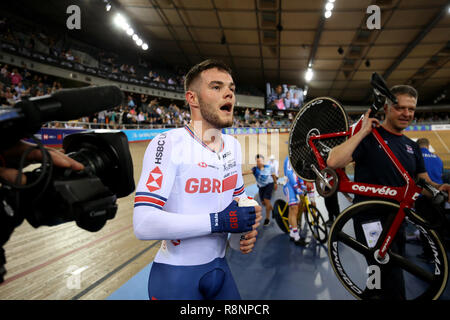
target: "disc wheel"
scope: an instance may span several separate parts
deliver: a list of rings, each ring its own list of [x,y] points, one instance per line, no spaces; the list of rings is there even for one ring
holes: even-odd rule
[[[309,137],[322,134],[348,131],[348,118],[346,113],[342,106],[334,99],[327,97],[321,97],[312,100],[305,104],[296,116],[290,129],[288,152],[290,162],[296,174],[304,180],[313,182],[316,176],[310,165],[314,165],[320,170],[317,160],[308,143]],[[348,137],[340,137],[316,140],[315,144],[324,159],[326,160],[329,152],[332,148],[344,142]]]
[[[309,209],[306,213],[306,219],[310,230],[314,238],[323,245],[327,241],[328,237],[328,232],[326,222],[319,210],[314,206],[310,204]]]
[[[359,203],[351,206],[342,212],[331,227],[328,243],[328,250],[329,260],[336,275],[344,287],[354,296],[358,299],[402,299],[406,300],[423,299],[437,299],[445,289],[448,277],[448,262],[446,252],[438,235],[419,221],[406,216],[390,246],[384,259],[380,259],[377,254],[383,242],[380,236],[383,231],[389,228],[399,209],[399,205],[390,202],[373,200]]]

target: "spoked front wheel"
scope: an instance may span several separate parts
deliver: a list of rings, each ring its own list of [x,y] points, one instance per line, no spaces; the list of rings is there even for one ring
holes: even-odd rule
[[[306,214],[306,218],[309,228],[312,233],[313,237],[318,241],[323,244],[327,241],[328,235],[327,228],[325,220],[320,212],[315,206],[311,205],[310,204],[309,209],[305,214]]]
[[[288,233],[289,231],[288,215],[289,211],[285,201],[281,199],[277,199],[279,200],[276,200],[273,206],[272,216],[274,217],[277,224],[284,233]]]
[[[377,254],[383,241],[377,241],[384,229],[389,227],[399,210],[399,205],[383,201],[366,201],[351,206],[342,212],[332,226],[329,237],[328,246],[328,253],[330,261],[336,275],[345,288],[354,296],[359,299],[438,299],[445,288],[448,277],[448,262],[446,252],[439,237],[434,230],[428,228],[415,219],[405,218],[383,260]]]

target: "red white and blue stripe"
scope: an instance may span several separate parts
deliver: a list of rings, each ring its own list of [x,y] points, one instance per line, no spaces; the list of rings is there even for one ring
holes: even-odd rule
[[[148,206],[153,207],[158,209],[162,209],[165,204],[167,200],[167,199],[159,195],[153,193],[143,192],[136,192],[136,194],[134,202],[134,207],[143,206]]]
[[[217,153],[207,145],[198,137],[196,135],[191,129],[190,127],[186,125],[185,128],[189,134],[191,136],[204,147],[206,148],[212,152]],[[222,140],[222,147],[220,151],[218,152],[222,152],[224,149],[224,143]]]
[[[243,194],[245,190],[244,185],[243,185],[239,188],[237,188],[234,190],[233,197],[238,196]]]

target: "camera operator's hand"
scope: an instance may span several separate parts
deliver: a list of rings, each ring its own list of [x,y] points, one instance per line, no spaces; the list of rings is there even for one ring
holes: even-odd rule
[[[17,168],[20,158],[25,151],[29,148],[36,145],[23,141],[19,141],[16,145],[8,149],[2,153],[5,163],[5,167],[0,168],[0,177],[10,182],[15,183],[18,172],[15,168]],[[80,163],[69,157],[63,153],[54,149],[46,148],[48,150],[53,162],[55,166],[63,168],[70,168],[77,171],[84,169],[84,166]],[[42,153],[39,149],[35,149],[28,154],[26,158],[28,164],[42,160]],[[26,184],[26,179],[25,175],[22,175],[21,184]]]

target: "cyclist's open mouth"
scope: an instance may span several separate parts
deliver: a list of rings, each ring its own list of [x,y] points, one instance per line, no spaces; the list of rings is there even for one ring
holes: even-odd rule
[[[224,105],[220,107],[220,110],[225,112],[227,113],[231,113],[233,109],[232,105],[231,103],[228,103],[224,104]]]

